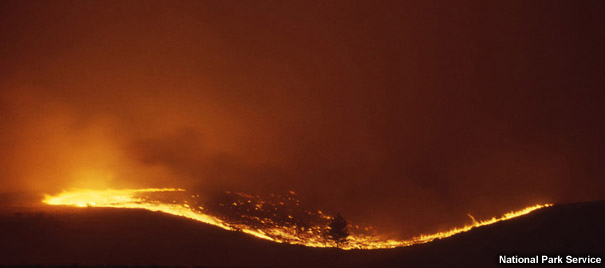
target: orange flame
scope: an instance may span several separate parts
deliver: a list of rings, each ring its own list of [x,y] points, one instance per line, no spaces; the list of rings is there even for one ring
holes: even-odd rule
[[[238,230],[256,237],[280,243],[298,244],[313,247],[332,247],[334,244],[323,236],[324,226],[313,226],[307,229],[281,225],[275,223],[268,219],[260,221],[267,224],[262,227],[247,225],[204,213],[203,211],[192,208],[187,202],[181,203],[168,203],[156,200],[151,200],[141,196],[146,193],[159,193],[184,192],[184,189],[168,188],[145,188],[147,189],[101,190],[77,190],[61,193],[57,195],[46,195],[42,202],[49,205],[61,205],[81,207],[104,207],[145,209],[151,211],[157,211],[184,217],[219,227],[228,230]],[[469,231],[473,228],[487,225],[525,215],[539,209],[551,206],[553,204],[543,204],[528,207],[520,210],[507,213],[500,217],[479,221],[473,220],[472,224],[433,234],[423,234],[407,240],[382,239],[376,236],[365,235],[360,233],[353,233],[347,238],[347,243],[342,246],[343,249],[376,249],[401,247],[430,242],[436,239],[446,238],[460,233]],[[317,214],[324,219],[332,219],[318,210]],[[255,209],[262,208],[262,204],[258,204]],[[289,219],[293,217],[288,214]]]

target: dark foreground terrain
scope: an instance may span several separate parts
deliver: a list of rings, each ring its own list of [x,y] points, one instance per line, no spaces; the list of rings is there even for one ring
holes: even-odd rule
[[[27,267],[490,267],[501,266],[498,262],[498,255],[532,256],[538,254],[605,257],[605,201],[560,205],[543,209],[522,217],[473,230],[450,238],[422,245],[388,250],[358,250],[344,251],[333,249],[320,249],[274,243],[254,238],[238,232],[232,232],[178,217],[140,210],[87,208],[43,208],[26,210],[6,209],[0,213],[0,267],[22,266]]]

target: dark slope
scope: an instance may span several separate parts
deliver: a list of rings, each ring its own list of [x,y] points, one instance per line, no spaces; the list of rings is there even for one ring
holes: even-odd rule
[[[0,246],[0,264],[73,264],[96,265],[118,264],[125,265],[191,265],[195,264],[215,266],[264,266],[269,264],[284,265],[288,262],[312,261],[307,253],[314,250],[301,246],[283,245],[255,238],[242,233],[229,231],[183,218],[169,215],[141,210],[93,208],[67,208],[59,212],[4,215],[0,219]]]
[[[605,202],[560,205],[543,209],[526,216],[473,230],[448,239],[411,247],[387,250],[357,250],[344,252],[332,249],[317,249],[274,243],[258,239],[236,232],[231,232],[182,218],[139,210],[86,208],[81,209],[69,208],[55,209],[43,212],[3,212],[0,216],[0,265],[31,265],[35,264],[52,265],[66,264],[97,265],[117,264],[124,265],[197,265],[227,267],[317,267],[321,266],[414,267],[483,267],[498,266],[498,255],[503,254],[524,256],[547,254],[605,256],[605,233],[602,228],[605,223]]]
[[[404,248],[374,252],[371,257],[367,252],[361,252],[350,256],[351,263],[362,264],[373,267],[502,267],[498,262],[499,255],[517,256],[532,256],[538,254],[583,256],[587,255],[605,257],[605,201],[559,205],[539,210],[530,214],[507,221],[479,228],[445,239],[427,244]]]

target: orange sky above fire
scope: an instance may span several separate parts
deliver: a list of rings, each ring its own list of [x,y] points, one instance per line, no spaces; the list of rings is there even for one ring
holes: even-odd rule
[[[0,8],[0,165],[0,188],[5,192],[25,191],[55,193],[68,188],[124,188],[183,187],[213,197],[213,193],[228,190],[256,193],[283,193],[294,189],[305,204],[409,235],[468,222],[467,211],[480,218],[539,203],[571,202],[604,198],[602,122],[603,51],[602,2],[558,3],[515,1],[499,2],[468,1],[432,3],[427,2],[277,1],[242,2],[231,1],[2,1]]]

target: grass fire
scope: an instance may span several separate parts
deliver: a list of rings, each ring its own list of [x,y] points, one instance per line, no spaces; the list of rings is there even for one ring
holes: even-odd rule
[[[192,194],[183,189],[171,188],[144,188],[146,189],[100,190],[78,190],[68,191],[55,195],[45,195],[43,203],[50,205],[60,205],[82,207],[136,208],[162,212],[187,218],[216,226],[226,230],[239,231],[264,239],[280,243],[298,244],[311,247],[331,247],[336,246],[343,249],[376,249],[402,247],[430,242],[436,239],[446,238],[475,228],[518,217],[553,204],[540,204],[507,213],[502,216],[479,221],[473,220],[472,224],[430,234],[422,234],[406,240],[389,239],[369,231],[373,228],[350,224],[350,233],[344,240],[335,242],[326,235],[330,221],[335,218],[320,211],[312,211],[301,208],[300,202],[292,191],[287,195],[273,195],[269,198],[242,193],[236,193],[226,192],[230,198],[230,203],[208,204],[199,203],[199,195]]]

